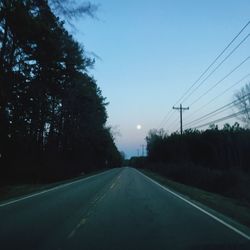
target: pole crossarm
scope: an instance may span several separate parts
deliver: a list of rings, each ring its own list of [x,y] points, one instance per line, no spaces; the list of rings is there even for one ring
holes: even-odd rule
[[[182,107],[182,104],[180,104],[180,107],[174,107],[173,105],[173,109],[175,110],[179,110],[180,112],[180,132],[182,136],[183,130],[183,123],[182,114],[183,110],[189,110],[189,107]]]

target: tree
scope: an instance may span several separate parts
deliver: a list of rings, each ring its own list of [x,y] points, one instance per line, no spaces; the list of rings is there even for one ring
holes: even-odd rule
[[[2,0],[0,4],[0,127],[0,155],[1,177],[6,179],[16,177],[30,179],[47,179],[64,178],[95,169],[120,164],[120,155],[115,145],[111,132],[105,125],[107,118],[106,107],[107,103],[93,77],[88,75],[88,68],[92,66],[94,62],[86,56],[82,47],[73,38],[64,27],[64,23],[53,13],[51,6],[58,8],[72,1],[51,1],[49,6],[47,0]],[[89,11],[90,5],[85,8],[79,6],[74,9],[66,9],[75,15]]]
[[[238,91],[235,95],[235,105],[236,107],[239,111],[240,113],[242,110],[242,114],[239,117],[239,118],[244,124],[247,128],[250,128],[250,83],[248,83]]]
[[[98,6],[89,2],[84,2],[80,1],[79,0],[77,5],[75,1],[69,0],[49,0],[49,4],[54,12],[60,16],[62,16],[71,26],[72,24],[72,20],[81,17],[85,15],[92,17],[94,17],[96,12],[98,8]]]

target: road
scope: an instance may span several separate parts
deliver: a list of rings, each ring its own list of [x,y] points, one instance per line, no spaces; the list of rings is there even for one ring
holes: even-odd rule
[[[200,249],[213,250],[250,249],[249,240],[209,216],[156,184],[133,168],[126,167],[113,169],[89,178],[64,185],[31,197],[0,205],[0,250],[12,249],[39,250],[73,250],[77,249],[96,250],[108,250],[151,249],[155,250],[168,249],[172,250],[179,249],[190,249],[195,250]]]

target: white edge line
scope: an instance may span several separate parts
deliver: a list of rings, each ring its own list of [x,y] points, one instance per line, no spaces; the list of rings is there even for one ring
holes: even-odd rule
[[[55,187],[39,192],[29,195],[25,196],[21,198],[10,201],[5,203],[1,203],[0,206],[1,207],[2,207],[16,203],[23,200],[27,199],[44,194],[49,192],[52,191],[68,186],[74,184],[78,182],[84,181],[100,175],[103,175],[106,171],[105,172],[90,176],[85,178],[83,177],[82,179],[73,181],[68,183],[59,185]]]
[[[214,215],[205,210],[192,202],[184,198],[166,187],[165,187],[152,179],[141,172],[137,170],[135,171],[139,172],[142,175],[148,179],[152,182],[159,186],[166,191],[172,194],[182,200],[199,210],[225,226],[229,228],[235,232],[242,236],[248,240],[250,240],[250,236],[246,234],[238,229],[231,225]]]

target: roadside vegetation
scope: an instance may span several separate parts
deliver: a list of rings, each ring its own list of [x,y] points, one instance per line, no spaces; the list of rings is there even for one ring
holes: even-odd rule
[[[92,16],[95,9],[91,4],[75,7],[70,5],[71,1],[2,0],[0,4],[0,121],[0,185],[23,183],[49,182],[68,178],[96,170],[121,165],[121,156],[116,147],[110,128],[106,126],[107,116],[106,108],[107,102],[95,80],[88,72],[94,65],[94,60],[86,56],[84,49],[65,28],[61,16],[65,16],[65,20],[72,21],[72,18],[84,15]],[[56,13],[61,13],[60,18]]]
[[[249,164],[250,160],[250,156],[249,152],[250,146],[250,130],[247,128],[242,128],[237,123],[232,126],[225,124],[223,129],[218,129],[218,127],[213,125],[208,129],[203,131],[193,130],[188,130],[184,131],[183,135],[176,133],[169,135],[162,130],[159,131],[155,130],[151,131],[146,138],[148,157],[133,157],[126,163],[140,169],[145,174],[171,189],[191,199],[207,206],[237,221],[246,226],[250,227],[250,168]]]
[[[19,198],[34,194],[35,193],[50,189],[58,186],[86,178],[92,176],[92,175],[96,175],[102,172],[107,170],[108,169],[104,169],[100,170],[94,171],[93,172],[86,174],[82,174],[76,177],[72,178],[68,178],[64,180],[56,181],[49,183],[42,182],[32,183],[23,183],[25,182],[14,183],[3,185],[0,186],[0,204],[6,202],[10,201],[10,200]]]
[[[194,202],[198,202],[198,205],[202,207],[201,203],[202,204],[232,219],[250,228],[250,207],[248,201],[240,201],[237,199],[227,197],[211,192],[206,191],[202,189],[183,184],[179,182],[173,181],[163,176],[151,171],[147,170],[141,170],[142,172],[166,187],[180,194],[185,197],[185,198]],[[231,220],[229,224],[234,224]],[[214,214],[219,217],[222,215]],[[240,228],[244,231],[245,231],[245,228]],[[249,229],[246,229],[246,232],[249,232]],[[222,219],[227,220],[227,217]],[[234,225],[237,227],[240,225]]]
[[[232,126],[225,124],[223,129],[218,129],[218,126],[212,126],[208,129],[204,131],[192,130],[188,130],[184,131],[183,135],[176,133],[169,135],[162,130],[159,131],[155,130],[150,132],[146,139],[148,156],[147,158],[131,159],[134,166],[145,168],[158,173],[172,180],[230,197],[250,202],[250,195],[248,191],[250,188],[250,156],[249,152],[250,146],[250,130],[246,128],[241,128],[237,123]]]

